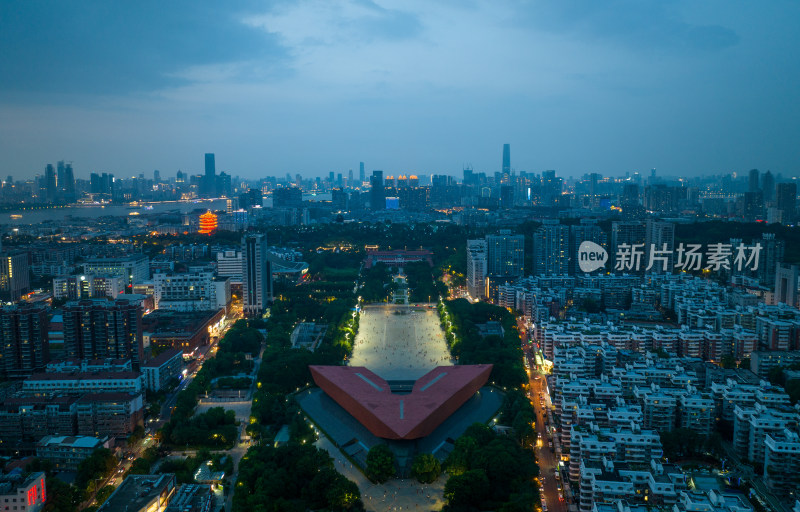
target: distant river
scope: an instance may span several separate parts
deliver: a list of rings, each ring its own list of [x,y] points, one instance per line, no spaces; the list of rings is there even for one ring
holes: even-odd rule
[[[133,212],[141,214],[163,213],[173,211],[184,213],[197,209],[225,210],[227,206],[226,199],[216,199],[212,200],[201,200],[185,202],[163,202],[144,204],[138,207],[134,207],[123,205],[102,205],[68,206],[55,208],[28,210],[12,210],[0,212],[0,224],[21,225],[36,224],[42,222],[54,220],[62,220],[70,216],[74,218],[96,218],[104,216],[126,216]]]
[[[200,199],[192,201],[182,201],[143,203],[137,207],[122,205],[89,205],[67,206],[47,209],[19,210],[0,211],[0,224],[15,225],[26,225],[55,220],[62,220],[70,216],[74,218],[96,218],[104,216],[126,216],[133,212],[137,212],[142,215],[175,211],[187,213],[196,209],[227,210],[227,199]],[[330,201],[331,193],[307,193],[303,195],[303,201]],[[263,203],[264,207],[268,208],[272,206],[272,197],[265,197]]]

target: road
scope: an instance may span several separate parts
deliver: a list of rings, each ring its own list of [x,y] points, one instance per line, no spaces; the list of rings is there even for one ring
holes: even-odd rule
[[[555,451],[548,447],[549,438],[546,428],[547,408],[550,403],[550,399],[547,395],[543,377],[536,378],[537,374],[533,373],[530,382],[532,401],[536,414],[536,428],[541,440],[541,446],[537,448],[537,453],[540,470],[540,479],[544,477],[544,495],[548,512],[567,512],[567,503],[559,500],[559,481],[555,477],[557,462]],[[540,393],[545,397],[544,408],[539,399]]]
[[[791,512],[792,508],[791,504],[787,503],[783,503],[768,489],[761,476],[754,473],[753,467],[745,463],[733,447],[729,441],[723,441],[722,445],[735,469],[734,471],[739,473],[742,477],[748,481],[757,492],[761,498],[765,500],[771,508],[777,512]]]
[[[232,458],[234,466],[234,470],[230,477],[231,487],[225,505],[225,511],[232,511],[232,501],[238,475],[239,463],[251,445],[251,441],[241,442],[237,441],[236,446],[227,452]],[[258,380],[258,373],[266,346],[263,342],[258,358],[254,362],[253,380],[249,392],[250,400],[247,401],[247,406],[243,409],[237,410],[237,418],[242,424],[242,428],[248,424],[252,409],[252,398],[256,388],[256,384]],[[218,405],[225,407],[225,402]]]

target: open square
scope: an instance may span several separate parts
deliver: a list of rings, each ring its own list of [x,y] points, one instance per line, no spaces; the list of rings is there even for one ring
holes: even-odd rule
[[[418,308],[399,305],[369,305],[362,309],[359,320],[359,330],[356,336],[352,356],[348,362],[350,366],[364,366],[386,380],[416,380],[438,366],[454,365],[445,340],[436,309]]]

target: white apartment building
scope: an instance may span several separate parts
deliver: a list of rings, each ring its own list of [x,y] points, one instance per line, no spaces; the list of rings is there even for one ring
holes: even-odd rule
[[[217,278],[211,268],[194,272],[180,273],[158,273],[153,276],[154,288],[154,300],[156,309],[165,309],[179,311],[200,311],[215,310],[227,307],[231,300],[230,283],[230,278]]]
[[[30,393],[57,393],[80,394],[88,392],[100,393],[105,392],[141,393],[144,389],[144,381],[141,373],[133,371],[100,371],[102,372],[50,373],[37,373],[22,382],[22,391]]]

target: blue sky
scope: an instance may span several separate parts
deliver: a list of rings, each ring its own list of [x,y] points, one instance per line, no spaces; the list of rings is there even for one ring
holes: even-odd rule
[[[0,3],[0,174],[24,179],[42,171],[47,163],[62,159],[72,161],[78,177],[103,170],[120,176],[202,170],[204,152],[216,152],[217,169],[249,178],[289,173],[313,176],[358,169],[358,162],[392,173],[460,173],[465,164],[489,173],[500,169],[502,143],[511,143],[513,168],[534,173],[551,168],[566,176],[594,172],[613,175],[656,168],[664,175],[692,175],[760,169],[791,176],[800,176],[800,60],[795,56],[800,45],[800,3],[788,0],[763,2],[664,0],[483,1],[467,0],[217,2],[212,0],[141,2],[7,0]]]

